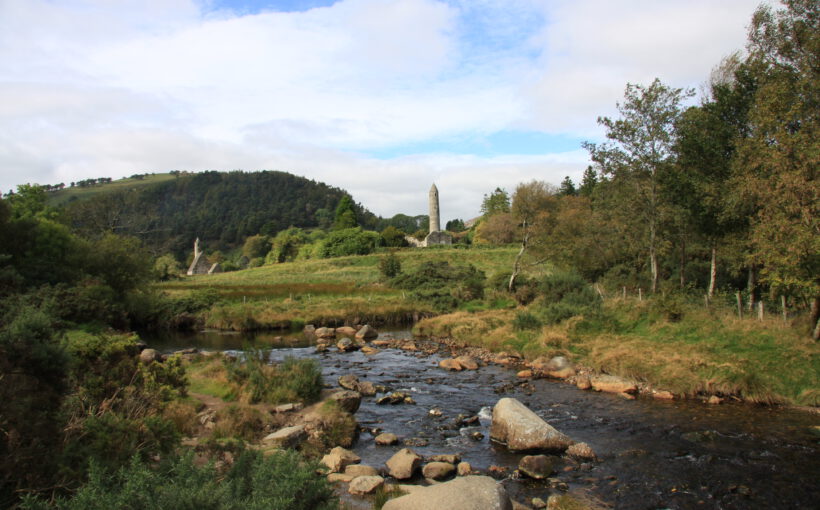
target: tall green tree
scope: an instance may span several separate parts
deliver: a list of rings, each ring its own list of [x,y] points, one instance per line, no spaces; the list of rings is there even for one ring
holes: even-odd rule
[[[481,214],[486,217],[501,213],[509,213],[511,209],[511,206],[509,194],[503,189],[497,187],[492,193],[484,195],[481,207]]]
[[[566,176],[560,184],[558,191],[558,196],[574,196],[578,194],[578,192],[572,180],[569,176]]]
[[[708,243],[710,251],[710,276],[707,294],[711,298],[716,290],[718,249],[723,240],[742,231],[747,225],[744,208],[736,207],[737,197],[729,184],[733,176],[733,164],[736,154],[736,146],[749,134],[748,113],[756,88],[756,80],[746,64],[741,63],[736,53],[728,58],[713,72],[709,97],[699,106],[691,107],[683,113],[676,124],[677,136],[675,147],[677,163],[667,175],[666,186],[669,199],[679,206],[685,221]]]
[[[349,195],[344,195],[339,202],[335,211],[335,216],[333,230],[341,230],[351,228],[358,226],[358,222],[354,203],[352,199]]]
[[[557,194],[554,186],[540,181],[534,180],[528,183],[519,184],[513,196],[512,209],[512,216],[521,227],[521,245],[514,261],[512,273],[508,285],[508,289],[511,293],[515,288],[515,281],[524,268],[545,262],[547,258],[539,248],[549,237],[545,234],[551,231],[558,205]],[[525,258],[535,256],[535,259],[525,264]]]
[[[668,87],[656,79],[648,86],[627,84],[624,102],[617,105],[621,118],[599,117],[598,122],[606,128],[606,136],[611,141],[602,144],[584,143],[585,147],[590,151],[592,159],[601,166],[604,172],[632,190],[630,203],[623,203],[624,209],[634,208],[629,213],[639,218],[644,227],[651,274],[651,287],[653,292],[657,291],[659,279],[658,250],[659,246],[659,230],[662,218],[663,204],[661,200],[660,175],[669,168],[673,157],[672,147],[675,139],[674,125],[681,111],[681,102],[693,95],[693,91]]]
[[[599,181],[598,175],[594,168],[590,165],[585,169],[581,183],[578,189],[578,195],[588,198],[591,198],[595,188]]]
[[[805,297],[812,302],[811,318],[814,339],[820,338],[820,223],[817,218],[820,207],[820,184],[817,177],[820,164],[820,24],[820,4],[815,0],[786,0],[784,9],[776,11],[764,4],[755,12],[750,29],[748,47],[750,64],[758,69],[760,81],[750,113],[751,134],[739,147],[736,163],[741,187],[761,205],[752,225],[753,256],[763,263],[761,275],[774,292]]]

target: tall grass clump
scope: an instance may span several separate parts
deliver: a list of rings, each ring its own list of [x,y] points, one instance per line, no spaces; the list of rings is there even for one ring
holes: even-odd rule
[[[249,403],[263,402],[273,404],[298,401],[309,403],[315,401],[321,392],[322,384],[321,370],[318,363],[312,359],[300,359],[288,356],[280,365],[268,364],[262,350],[247,349],[245,359],[225,359],[224,362],[229,381],[239,388],[238,393]]]

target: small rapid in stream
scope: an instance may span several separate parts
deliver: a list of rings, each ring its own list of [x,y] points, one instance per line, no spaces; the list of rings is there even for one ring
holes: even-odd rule
[[[572,490],[582,490],[618,509],[799,509],[820,507],[820,436],[816,435],[820,415],[804,411],[737,404],[710,406],[694,401],[625,400],[618,396],[579,390],[575,386],[545,379],[520,381],[512,369],[489,364],[476,371],[448,372],[437,367],[442,356],[386,348],[371,356],[357,351],[342,353],[333,348],[325,353],[316,353],[310,340],[297,333],[276,341],[274,335],[246,336],[213,332],[157,338],[143,336],[150,345],[166,352],[191,347],[207,350],[238,351],[248,342],[259,348],[272,349],[271,360],[281,360],[288,356],[314,358],[321,363],[325,383],[335,387],[340,375],[353,374],[358,378],[408,393],[417,404],[376,405],[376,397],[364,397],[355,418],[363,428],[393,433],[413,444],[407,447],[424,456],[456,452],[475,469],[485,472],[493,465],[510,469],[503,483],[514,500],[527,503],[534,497],[545,499],[558,490],[545,481],[511,478],[523,454],[514,454],[488,440],[492,406],[502,397],[516,397],[557,429],[575,439],[589,444],[601,460],[596,463],[579,463],[562,458],[555,476]],[[379,468],[402,446],[375,446],[373,433],[363,430],[353,448],[365,464]],[[479,423],[463,429],[456,425],[458,416],[479,416]],[[382,331],[380,338],[412,338],[409,330]],[[430,415],[431,408],[441,410],[441,416]],[[480,441],[471,436],[477,431],[484,435]]]

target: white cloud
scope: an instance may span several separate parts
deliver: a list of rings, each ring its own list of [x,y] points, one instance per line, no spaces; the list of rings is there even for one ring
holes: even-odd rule
[[[467,155],[423,154],[380,160],[364,155],[369,151],[470,134],[490,134],[507,129],[535,129],[568,136],[599,137],[595,117],[611,113],[627,82],[648,82],[656,76],[673,86],[696,86],[723,55],[744,45],[746,25],[758,0],[621,1],[455,0],[349,0],[303,12],[238,15],[228,11],[204,12],[195,0],[0,0],[0,190],[28,181],[54,183],[103,176],[119,177],[139,172],[178,169],[280,169],[350,190],[355,199],[380,215],[426,213],[426,191],[434,180],[441,190],[443,219],[474,217],[484,193],[536,177],[556,183],[568,174],[577,180],[587,163],[583,152],[487,158]]]

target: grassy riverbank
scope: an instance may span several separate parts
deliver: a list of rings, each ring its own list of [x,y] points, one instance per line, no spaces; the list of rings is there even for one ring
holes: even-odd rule
[[[219,329],[242,330],[286,329],[308,323],[319,324],[341,324],[347,321],[366,323],[409,322],[415,317],[434,314],[434,308],[428,303],[414,299],[407,292],[389,287],[380,272],[379,263],[386,253],[372,255],[298,261],[220,274],[196,276],[162,284],[160,288],[174,297],[184,297],[196,292],[210,294],[215,304],[201,314],[206,326]],[[515,255],[515,247],[476,248],[446,247],[423,250],[399,250],[395,252],[404,272],[411,271],[426,262],[446,261],[461,264],[471,264],[489,276],[510,269]]]
[[[747,401],[817,406],[820,402],[818,346],[793,324],[785,325],[779,317],[737,319],[732,308],[717,301],[707,309],[699,299],[680,298],[609,298],[598,305],[587,295],[591,308],[572,312],[565,321],[544,319],[556,313],[544,295],[527,306],[517,306],[511,297],[487,286],[483,300],[464,302],[456,312],[437,316],[433,305],[410,292],[389,287],[379,270],[379,263],[386,253],[372,255],[301,261],[208,276],[197,276],[163,284],[159,287],[174,297],[208,294],[215,304],[199,313],[206,327],[235,330],[283,329],[312,324],[408,322],[427,317],[415,326],[419,334],[446,337],[498,351],[515,351],[531,359],[540,356],[566,355],[576,363],[604,372],[631,378],[682,396],[711,395],[737,396]],[[451,247],[422,250],[397,250],[403,272],[411,272],[423,263],[441,261],[474,265],[489,277],[508,271],[516,254],[514,247],[490,248]]]
[[[761,322],[755,319],[737,319],[728,309],[691,304],[682,306],[682,318],[668,319],[651,300],[614,299],[605,302],[601,311],[586,317],[575,317],[557,325],[515,330],[513,325],[518,315],[529,312],[522,309],[466,313],[462,312],[425,319],[415,326],[418,333],[453,338],[471,345],[482,346],[495,351],[516,351],[530,359],[540,356],[566,355],[577,363],[599,371],[634,379],[682,396],[712,395],[735,396],[751,402],[820,406],[819,357],[820,349],[815,342],[773,317]]]

